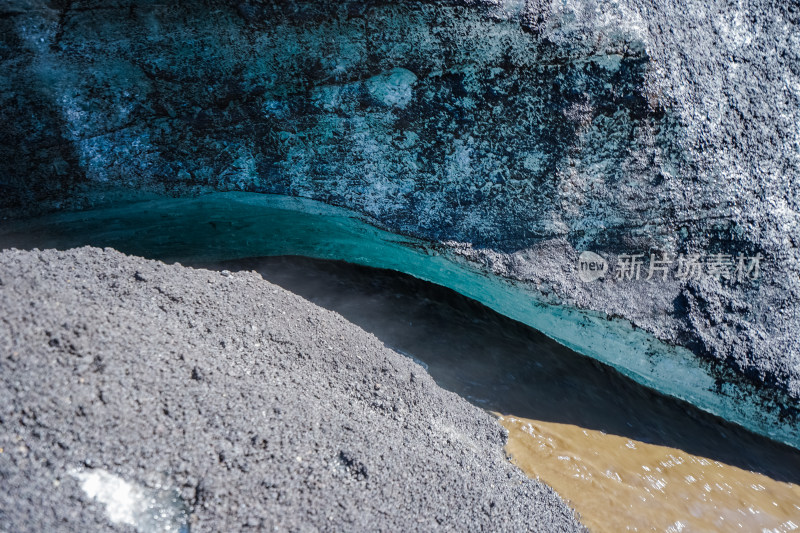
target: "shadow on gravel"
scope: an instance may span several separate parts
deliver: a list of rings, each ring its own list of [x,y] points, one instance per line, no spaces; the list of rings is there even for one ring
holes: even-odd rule
[[[525,418],[569,424],[681,450],[769,476],[778,481],[800,483],[800,451],[759,436],[699,410],[689,404],[656,393],[641,386],[607,366],[569,350],[535,330],[503,316],[455,292],[400,273],[338,262],[286,256],[194,265],[206,268],[257,271],[266,279],[344,317],[381,339],[386,345],[421,362],[439,385],[460,395],[484,409]]]

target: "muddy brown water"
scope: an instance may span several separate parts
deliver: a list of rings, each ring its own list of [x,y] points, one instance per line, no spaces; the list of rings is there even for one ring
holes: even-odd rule
[[[268,280],[336,312],[380,338],[386,345],[420,361],[441,386],[500,416],[501,423],[509,430],[508,454],[521,469],[553,486],[581,515],[582,521],[593,531],[765,531],[786,532],[800,529],[800,452],[747,431],[701,411],[684,402],[652,392],[606,366],[571,351],[539,333],[454,292],[402,274],[336,262],[294,257],[278,257],[242,260],[202,266],[233,270],[257,270]]]

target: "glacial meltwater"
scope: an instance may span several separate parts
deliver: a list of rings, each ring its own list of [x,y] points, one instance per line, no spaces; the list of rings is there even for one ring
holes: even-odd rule
[[[594,532],[645,531],[761,531],[788,532],[800,527],[800,452],[736,427],[680,401],[650,391],[608,367],[561,346],[544,335],[452,291],[396,272],[336,262],[294,257],[272,257],[202,265],[218,269],[258,271],[266,279],[338,313],[381,339],[385,344],[422,364],[440,385],[501,416],[501,422],[509,431],[508,454],[521,469],[553,486],[580,514],[582,522]]]
[[[382,231],[349,211],[306,200],[261,194],[215,193],[193,198],[132,198],[103,205],[99,197],[90,210],[45,216],[37,219],[0,223],[0,247],[65,248],[83,245],[106,246],[143,257],[230,269],[257,269],[269,280],[339,313],[425,366],[440,385],[497,414],[509,431],[508,453],[522,469],[550,484],[580,512],[582,521],[594,531],[791,531],[800,527],[800,427],[795,403],[737,378],[729,369],[701,360],[684,349],[667,345],[624,321],[541,301],[528,288],[490,275],[436,245]]]

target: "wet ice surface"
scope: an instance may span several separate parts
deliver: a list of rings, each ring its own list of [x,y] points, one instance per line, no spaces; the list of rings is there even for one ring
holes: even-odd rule
[[[800,452],[736,427],[682,402],[652,392],[606,366],[568,350],[534,330],[506,318],[451,291],[396,273],[334,262],[291,257],[280,257],[227,262],[218,268],[257,270],[268,280],[338,313],[380,338],[386,345],[422,363],[439,384],[484,408],[505,415],[503,422],[510,431],[509,451],[522,469],[552,485],[577,508],[593,531],[645,530],[678,531],[792,531],[800,521]]]
[[[301,198],[251,193],[214,193],[192,198],[160,198],[149,201],[134,201],[83,212],[63,213],[0,227],[0,242],[7,247],[69,248],[87,245],[115,248],[128,254],[169,261],[196,262],[263,256],[298,255],[343,261],[404,272],[452,289],[540,331],[579,352],[615,369],[646,387],[686,401],[718,416],[800,449],[800,415],[791,407],[795,402],[775,389],[761,389],[728,367],[700,359],[684,347],[666,344],[626,320],[549,302],[536,290],[490,274],[453,255],[455,248],[449,251],[419,240],[392,234],[374,227],[350,211]],[[94,198],[105,206],[102,196]]]
[[[106,513],[110,521],[116,524],[133,526],[139,533],[189,533],[188,514],[184,503],[180,498],[177,492],[166,487],[148,488],[134,483],[101,469],[84,470],[76,469],[69,473],[79,481],[86,495],[104,505]]]

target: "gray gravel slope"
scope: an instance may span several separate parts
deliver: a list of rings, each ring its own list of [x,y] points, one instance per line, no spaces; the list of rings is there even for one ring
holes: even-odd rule
[[[100,468],[149,487],[165,483],[176,488],[190,509],[191,531],[240,531],[244,530],[325,531],[571,531],[581,529],[570,510],[551,488],[525,477],[503,456],[504,430],[486,413],[438,387],[419,365],[383,346],[376,338],[341,318],[249,273],[223,274],[129,257],[109,249],[82,248],[63,252],[9,250],[0,254],[0,497],[0,531],[102,531],[131,529],[109,523],[102,505],[86,497],[69,470]]]

